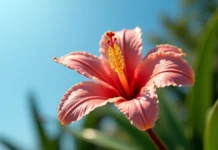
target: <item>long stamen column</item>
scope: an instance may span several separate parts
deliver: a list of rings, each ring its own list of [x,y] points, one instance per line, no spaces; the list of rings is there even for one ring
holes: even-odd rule
[[[110,39],[106,42],[109,44],[108,51],[108,57],[111,68],[117,73],[123,87],[127,95],[129,96],[131,95],[130,91],[131,92],[125,75],[123,71],[124,67],[125,69],[125,64],[123,54],[122,56],[122,51],[118,45],[114,43],[116,40],[116,38],[113,38],[115,34],[112,32],[107,32],[106,34],[109,38]]]

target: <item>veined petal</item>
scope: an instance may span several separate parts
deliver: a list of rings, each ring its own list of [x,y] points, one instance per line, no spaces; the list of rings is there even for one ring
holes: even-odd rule
[[[116,42],[117,45],[121,48],[123,56],[124,56],[125,66],[124,72],[129,82],[132,80],[136,67],[141,63],[142,59],[141,51],[142,49],[141,29],[138,27],[134,28],[136,29],[128,30],[124,30],[116,32],[114,32],[117,39]],[[105,35],[104,34],[100,43],[100,49],[101,57],[107,67],[109,68],[110,74],[116,74],[110,67],[110,65],[108,61],[107,50],[108,52],[108,47],[109,45],[107,43],[108,37]]]
[[[141,130],[146,130],[150,128],[153,128],[156,120],[157,120],[158,116],[158,103],[157,98],[156,91],[153,87],[153,89],[148,89],[148,87],[144,87],[141,91],[139,95],[135,98],[131,100],[126,101],[126,100],[119,101],[115,103],[119,110],[124,113],[126,117],[130,120],[131,124],[132,124],[136,127]]]
[[[55,61],[71,69],[76,71],[81,74],[87,77],[95,80],[99,82],[99,80],[109,84],[109,85],[113,85],[112,81],[108,74],[107,70],[103,64],[102,63],[101,59],[93,55],[86,52],[72,52],[60,58],[54,58],[54,62]]]
[[[193,70],[189,64],[181,57],[172,53],[157,52],[149,55],[137,69],[135,75],[134,81],[136,81],[131,85],[135,87],[135,89],[139,89],[145,85],[149,85],[153,83],[155,83],[156,87],[163,87],[172,85],[174,86],[193,85],[194,81],[194,74]]]
[[[175,46],[167,44],[162,44],[158,45],[154,48],[148,51],[148,52],[144,58],[143,60],[147,58],[150,54],[158,52],[170,53],[174,53],[176,55],[182,56],[186,56],[186,54],[182,52],[182,49],[180,48],[178,48]]]
[[[91,111],[97,107],[104,105],[109,101],[109,102],[113,101],[113,97],[114,98],[116,99],[117,93],[116,95],[116,91],[105,86],[104,85],[91,82],[83,82],[78,84],[77,84],[67,91],[61,100],[58,111],[58,117],[59,121],[63,124],[68,124],[72,122],[74,122],[78,120]]]

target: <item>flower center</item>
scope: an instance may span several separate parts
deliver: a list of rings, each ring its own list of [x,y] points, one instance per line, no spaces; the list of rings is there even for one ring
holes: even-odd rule
[[[108,51],[108,53],[107,53],[110,65],[112,70],[113,70],[117,73],[123,87],[127,95],[129,96],[131,95],[129,86],[125,75],[123,71],[123,70],[125,67],[124,56],[122,55],[122,51],[120,47],[116,44],[115,45],[115,41],[118,39],[114,38],[114,35],[116,35],[112,32],[107,32],[106,34],[109,38],[110,39],[106,42],[109,44]]]

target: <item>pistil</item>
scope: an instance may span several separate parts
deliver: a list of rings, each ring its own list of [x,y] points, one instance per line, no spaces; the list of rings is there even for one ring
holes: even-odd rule
[[[127,79],[123,71],[123,70],[125,67],[125,63],[121,48],[116,44],[114,43],[116,40],[116,38],[113,38],[115,34],[112,32],[107,32],[106,34],[109,38],[110,39],[106,42],[109,44],[108,51],[108,57],[111,68],[117,73],[123,87],[127,95],[130,97],[131,93],[128,83]]]

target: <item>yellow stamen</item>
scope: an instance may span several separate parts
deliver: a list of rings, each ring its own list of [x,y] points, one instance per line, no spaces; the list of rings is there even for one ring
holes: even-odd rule
[[[183,52],[181,48],[178,48],[178,51],[182,53]]]
[[[181,54],[182,52],[184,57],[186,57],[186,53],[183,53],[183,52],[181,48],[178,48],[178,50]]]
[[[118,68],[120,68],[120,70],[123,70],[125,66],[124,62],[124,58],[122,54],[122,52],[120,48],[117,44],[114,44],[114,48],[113,49],[110,45],[108,49],[108,54],[109,62],[111,66],[111,67],[114,71],[118,73]]]
[[[123,71],[123,70],[125,66],[124,58],[122,54],[122,52],[120,48],[117,44],[111,43],[114,45],[110,45],[108,49],[108,53],[106,54],[108,54],[109,62],[111,67],[118,75],[122,85],[127,95],[130,96],[131,93],[130,92],[129,86],[125,75]]]

